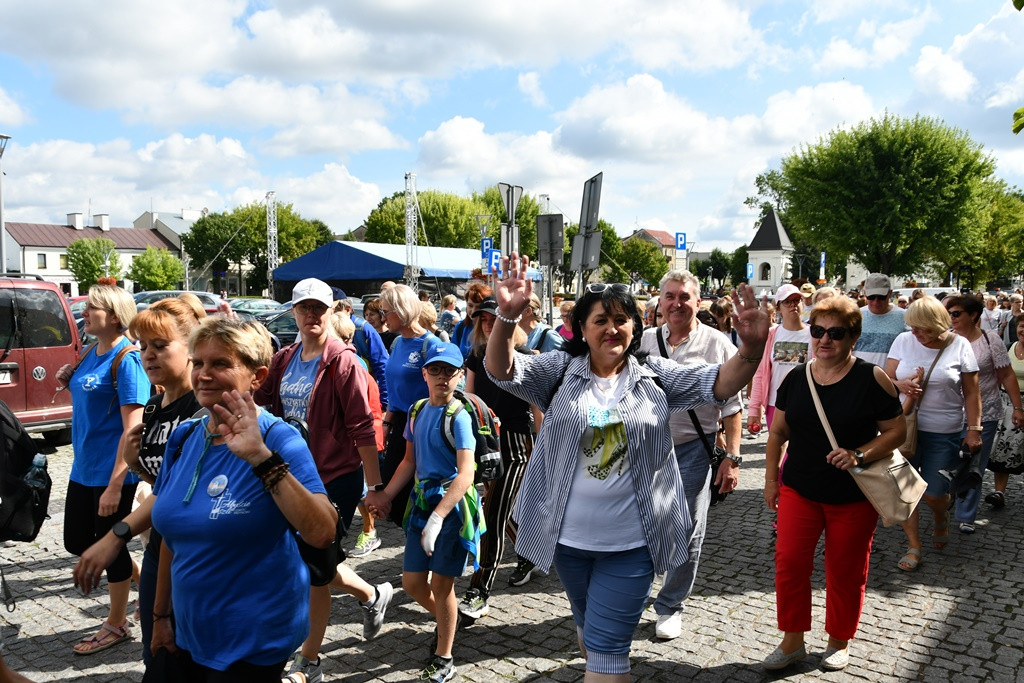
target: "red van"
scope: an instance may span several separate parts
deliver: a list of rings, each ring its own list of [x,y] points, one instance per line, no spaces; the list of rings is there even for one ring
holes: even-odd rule
[[[64,295],[58,286],[37,275],[26,275],[15,273],[0,273],[0,396],[30,432],[42,432],[47,441],[55,445],[70,442],[71,430],[71,395],[67,390],[57,391],[57,371],[66,363],[75,363],[82,349],[78,331]]]

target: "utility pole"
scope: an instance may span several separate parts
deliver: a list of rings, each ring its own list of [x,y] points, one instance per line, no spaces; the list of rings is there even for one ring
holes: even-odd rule
[[[268,269],[267,275],[268,285],[268,292],[271,298],[274,298],[274,271],[278,265],[278,242],[277,209],[275,191],[268,191],[266,195]],[[239,280],[239,294],[242,294],[242,284]]]
[[[418,290],[418,278],[419,274],[417,236],[417,202],[414,173],[405,173],[405,215],[406,263],[404,275],[405,284],[414,290]]]

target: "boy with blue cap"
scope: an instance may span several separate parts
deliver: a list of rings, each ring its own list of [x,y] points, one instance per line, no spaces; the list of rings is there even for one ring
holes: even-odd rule
[[[457,609],[454,582],[463,572],[471,553],[477,568],[476,557],[480,536],[485,530],[481,506],[474,483],[476,441],[471,418],[466,410],[457,410],[460,401],[452,399],[454,392],[463,375],[463,355],[456,344],[442,343],[427,350],[428,357],[420,370],[429,388],[429,398],[414,404],[406,426],[407,451],[404,459],[380,497],[368,496],[367,503],[376,516],[386,515],[395,496],[415,474],[415,484],[408,505],[405,522],[407,540],[403,562],[403,586],[407,593],[434,615],[437,623],[437,643],[430,662],[419,679],[440,683],[450,681],[456,673],[451,654],[456,627]],[[446,414],[455,416],[450,420],[455,452],[446,443],[443,432]]]

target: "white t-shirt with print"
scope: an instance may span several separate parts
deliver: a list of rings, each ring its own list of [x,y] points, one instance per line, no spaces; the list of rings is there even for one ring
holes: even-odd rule
[[[930,375],[917,416],[918,428],[925,431],[947,434],[960,431],[964,423],[964,400],[962,390],[961,372],[978,372],[978,364],[970,343],[963,337],[950,333],[951,341]],[[927,348],[918,342],[911,332],[904,332],[897,337],[890,350],[889,357],[899,361],[896,372],[897,379],[902,380],[913,376],[920,366],[927,373],[939,350]],[[901,402],[906,396],[901,394]]]
[[[639,516],[629,464],[625,428],[617,409],[623,392],[627,373],[623,372],[609,379],[593,377],[589,390],[581,399],[586,402],[589,423],[581,439],[578,464],[574,473],[558,542],[571,547],[586,550],[620,551],[645,546],[646,542]]]
[[[791,370],[798,365],[807,361],[810,348],[810,329],[807,325],[800,330],[792,331],[780,325],[776,333],[771,352],[772,369],[767,404],[774,407],[778,388]]]

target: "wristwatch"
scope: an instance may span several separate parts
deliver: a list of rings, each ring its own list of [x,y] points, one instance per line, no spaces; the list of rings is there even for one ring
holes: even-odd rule
[[[854,454],[858,462],[858,465],[862,466],[865,461],[865,455],[862,451],[858,449],[854,449]]]
[[[117,521],[112,527],[112,531],[115,536],[123,540],[127,543],[133,538],[133,534],[130,525],[123,521]]]
[[[384,483],[373,485],[368,485],[368,490],[375,492],[379,492],[385,490],[386,486]]]
[[[741,465],[743,460],[742,456],[738,454],[727,453],[726,457],[732,460],[735,464],[737,466]]]

